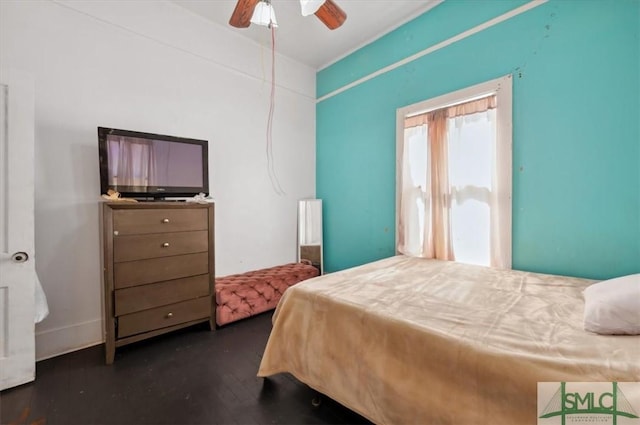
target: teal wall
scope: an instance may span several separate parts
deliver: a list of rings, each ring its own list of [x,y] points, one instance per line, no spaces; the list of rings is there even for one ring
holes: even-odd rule
[[[395,109],[511,73],[513,77],[513,267],[517,269],[601,279],[640,271],[640,2],[635,0],[554,0],[327,99],[317,104],[317,197],[324,200],[325,270],[335,271],[395,254]],[[447,1],[317,74],[318,98],[362,77],[528,2],[511,0]]]

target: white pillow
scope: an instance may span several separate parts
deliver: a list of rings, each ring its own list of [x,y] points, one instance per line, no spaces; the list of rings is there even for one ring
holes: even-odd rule
[[[585,330],[601,334],[619,334],[640,335],[640,274],[634,274],[600,282],[587,287],[584,291],[585,302],[584,321]]]

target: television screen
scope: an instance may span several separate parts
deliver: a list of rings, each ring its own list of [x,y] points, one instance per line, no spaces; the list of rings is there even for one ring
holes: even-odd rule
[[[207,141],[109,128],[98,127],[101,191],[104,195],[110,189],[117,191],[124,197],[144,198],[175,197],[193,196],[201,192],[208,195],[208,150]]]

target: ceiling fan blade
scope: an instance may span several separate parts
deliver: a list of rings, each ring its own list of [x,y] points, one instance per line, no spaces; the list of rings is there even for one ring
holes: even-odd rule
[[[255,7],[259,0],[238,0],[235,8],[229,21],[229,24],[237,28],[245,28],[249,27],[251,18],[254,11]]]
[[[315,14],[328,28],[332,30],[337,28],[341,26],[346,19],[346,13],[336,4],[331,0],[326,0],[315,13]]]

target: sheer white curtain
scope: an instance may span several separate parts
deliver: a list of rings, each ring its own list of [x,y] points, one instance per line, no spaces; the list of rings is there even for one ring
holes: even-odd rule
[[[449,171],[451,198],[451,222],[453,243],[457,260],[466,263],[485,265],[490,265],[490,235],[492,227],[490,223],[492,180],[492,170],[495,165],[492,153],[495,139],[495,121],[496,111],[494,109],[469,115],[463,115],[448,119]]]
[[[427,169],[429,154],[427,139],[427,124],[421,124],[405,129],[402,157],[404,158],[402,172],[402,182],[401,211],[399,223],[402,243],[399,247],[399,251],[408,255],[422,256],[425,234],[425,223],[429,220],[425,220],[425,213],[430,211],[427,188],[430,184]]]
[[[108,146],[110,158],[115,158],[109,171],[109,181],[115,186],[148,186],[156,181],[155,176],[154,155],[153,142],[148,140],[120,137],[109,138]]]
[[[510,154],[505,147],[497,143],[496,124],[496,113],[497,101],[495,95],[415,116],[405,119],[405,138],[400,150],[401,171],[399,177],[400,202],[399,207],[398,251],[407,255],[458,261],[510,269],[510,220],[500,220],[510,214],[511,204],[508,192],[511,170],[509,164],[501,164],[500,158]]]

